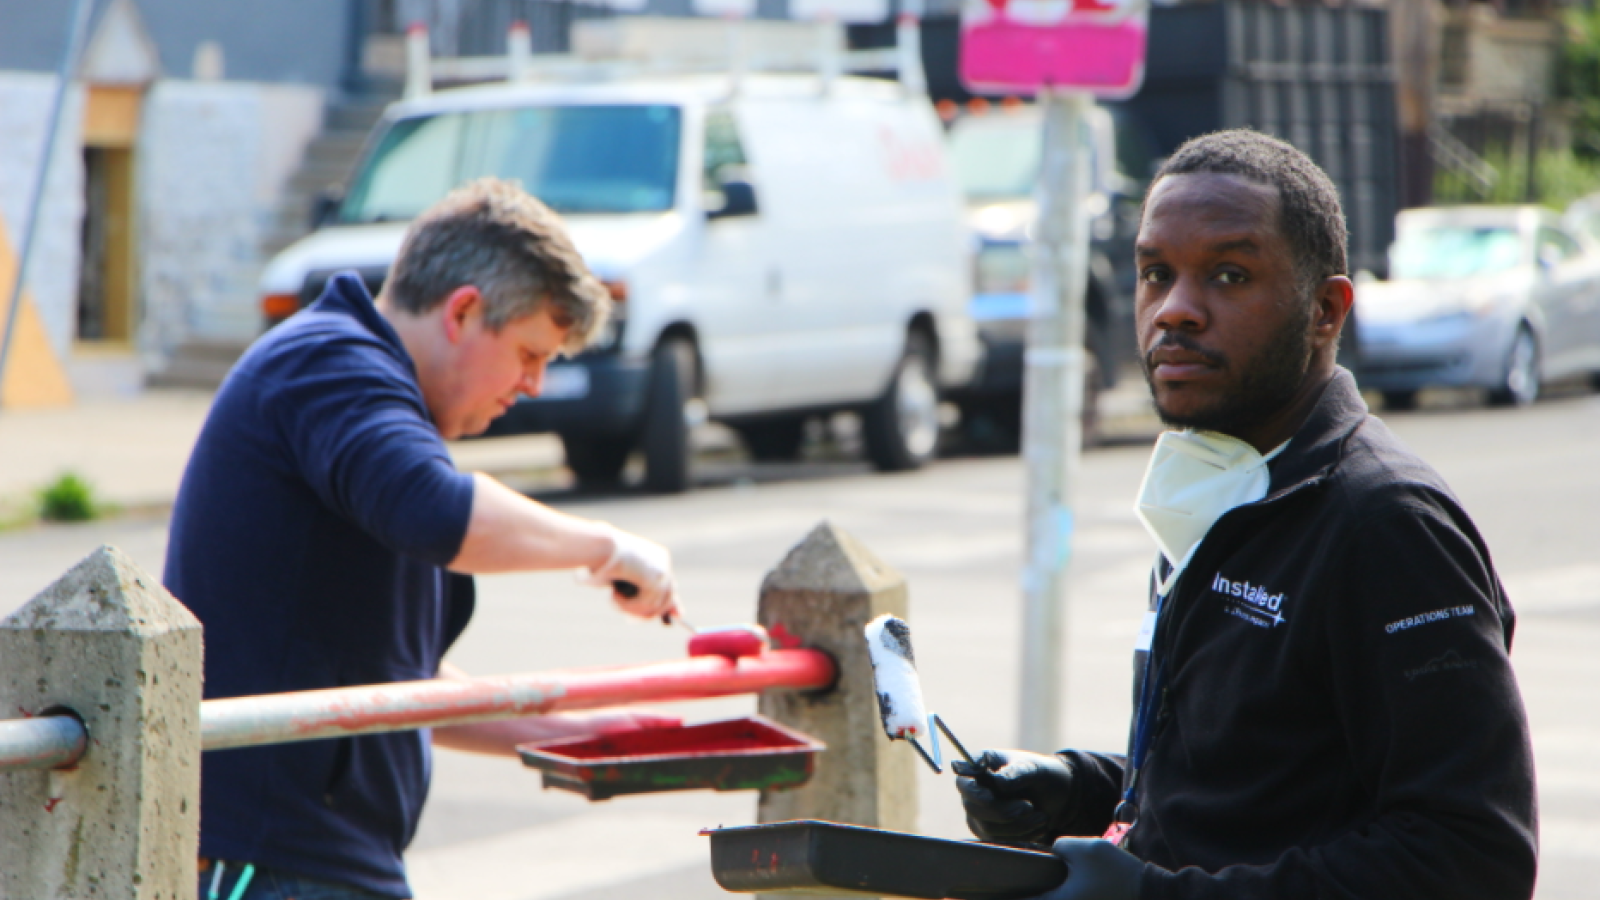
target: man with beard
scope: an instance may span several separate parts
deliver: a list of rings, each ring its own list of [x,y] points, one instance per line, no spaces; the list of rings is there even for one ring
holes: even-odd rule
[[[1367,413],[1351,374],[1334,363],[1340,332],[1353,301],[1337,192],[1323,172],[1290,145],[1246,130],[1192,139],[1165,163],[1146,196],[1138,242],[1137,330],[1146,377],[1167,431],[1158,439],[1135,510],[1158,546],[1146,619],[1135,652],[1135,713],[1126,757],[1068,749],[1052,755],[987,750],[974,764],[956,763],[957,783],[974,834],[992,842],[1052,844],[1070,875],[1048,900],[1529,897],[1537,863],[1533,769],[1525,716],[1508,658],[1514,619],[1482,537],[1440,477]]]

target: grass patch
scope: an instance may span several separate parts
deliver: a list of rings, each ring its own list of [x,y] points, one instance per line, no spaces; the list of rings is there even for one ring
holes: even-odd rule
[[[122,515],[128,511],[119,505],[100,499],[92,484],[74,472],[64,472],[48,485],[24,495],[0,496],[0,533],[34,527],[42,523],[72,523],[89,521]],[[135,512],[146,512],[136,507]]]
[[[74,472],[65,472],[38,493],[38,515],[41,520],[55,522],[77,522],[93,520],[102,513],[101,504],[97,501],[92,486]]]

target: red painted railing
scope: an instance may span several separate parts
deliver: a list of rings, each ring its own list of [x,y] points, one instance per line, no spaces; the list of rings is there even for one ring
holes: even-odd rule
[[[837,668],[831,656],[816,650],[790,648],[737,659],[711,656],[633,666],[533,673],[462,680],[431,680],[204,701],[201,708],[202,750],[215,750],[485,721],[545,713],[641,703],[699,699],[761,692],[770,689],[821,689],[833,684]],[[72,766],[81,756],[87,743],[82,725],[70,717],[45,717],[0,722],[0,770]]]

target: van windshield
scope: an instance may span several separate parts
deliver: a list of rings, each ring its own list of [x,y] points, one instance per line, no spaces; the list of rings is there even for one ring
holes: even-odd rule
[[[457,185],[485,175],[518,180],[528,192],[561,213],[624,213],[668,210],[673,206],[678,165],[680,110],[670,105],[557,106],[422,115],[397,121],[382,137],[354,179],[338,220],[348,224],[411,220]]]
[[[964,119],[950,132],[949,145],[957,176],[967,197],[977,202],[1027,198],[1033,192],[1039,166],[1038,119],[1017,117],[1017,121],[989,119]]]

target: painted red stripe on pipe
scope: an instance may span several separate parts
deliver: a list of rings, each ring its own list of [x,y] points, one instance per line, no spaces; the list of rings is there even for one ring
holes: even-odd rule
[[[837,670],[832,658],[819,650],[779,650],[733,660],[717,656],[634,666],[501,676],[459,681],[435,680],[213,700],[202,703],[202,750],[214,750],[502,719],[534,714],[640,703],[699,699],[760,692],[771,689],[821,689],[833,684]],[[78,762],[86,748],[86,736],[82,725],[70,716],[0,721],[0,770],[61,768]]]
[[[722,657],[702,657],[636,666],[511,675],[461,681],[435,680],[213,700],[202,704],[202,749],[211,750],[495,720],[534,714],[650,702],[662,702],[755,693],[770,689],[819,689],[831,685],[837,672],[832,658],[819,650],[773,650],[758,656],[730,660]]]

